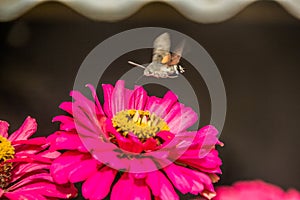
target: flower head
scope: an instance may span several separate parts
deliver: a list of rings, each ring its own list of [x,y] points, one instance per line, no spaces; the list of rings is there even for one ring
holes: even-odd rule
[[[254,199],[259,200],[299,200],[300,198],[300,194],[298,191],[291,189],[289,191],[285,192],[279,187],[262,181],[260,180],[256,180],[252,181],[241,181],[237,182],[232,186],[222,186],[217,188],[217,196],[213,199],[216,200],[250,200]]]
[[[48,138],[51,144],[50,150],[67,150],[58,158],[54,161],[51,167],[51,172],[54,178],[58,183],[75,182],[83,181],[82,192],[84,197],[88,199],[103,199],[111,192],[110,199],[131,199],[135,198],[151,199],[151,195],[159,199],[179,199],[174,187],[183,194],[190,193],[196,195],[201,195],[209,199],[216,195],[212,183],[218,180],[216,173],[221,173],[220,169],[221,161],[215,148],[215,144],[220,144],[217,138],[217,130],[212,126],[207,126],[197,131],[187,131],[197,120],[197,114],[190,108],[178,102],[177,96],[169,90],[163,98],[148,95],[144,88],[138,86],[133,90],[125,89],[125,81],[118,81],[114,87],[108,84],[103,84],[104,98],[104,103],[102,108],[93,86],[88,85],[92,92],[93,102],[77,91],[70,92],[75,101],[62,103],[60,107],[72,116],[56,116],[53,121],[59,121],[61,130],[56,132]]]
[[[41,137],[30,139],[28,138],[36,132],[37,126],[35,119],[28,117],[19,129],[9,136],[8,133],[9,123],[0,120],[0,198],[11,199],[44,199],[52,197],[57,198],[67,198],[74,197],[77,193],[76,189],[71,184],[59,185],[54,182],[49,172],[50,164],[54,158],[58,157],[60,153],[56,151],[52,152],[46,150],[47,146],[45,137]]]

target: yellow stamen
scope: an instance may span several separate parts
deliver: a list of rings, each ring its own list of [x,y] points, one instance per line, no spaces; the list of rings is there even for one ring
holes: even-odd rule
[[[112,120],[112,123],[116,130],[121,133],[125,136],[130,132],[134,133],[138,138],[143,139],[149,138],[155,136],[157,132],[165,130],[165,131],[169,131],[170,130],[167,124],[164,120],[157,116],[153,113],[151,115],[149,111],[137,110],[132,110],[134,109],[130,110],[124,110],[117,113]]]
[[[139,118],[139,112],[137,110],[132,120],[135,122],[137,122]]]
[[[7,139],[1,136],[0,137],[0,159],[1,163],[9,159],[12,159],[13,158],[15,153],[14,148],[11,144],[11,142]]]
[[[147,117],[145,116],[143,116],[142,120],[142,124],[147,124]]]
[[[6,163],[4,162],[8,160],[14,158],[15,150],[10,141],[7,139],[1,136],[0,137],[0,188],[3,189],[8,185],[10,180],[11,180],[11,176],[12,164],[10,163]]]

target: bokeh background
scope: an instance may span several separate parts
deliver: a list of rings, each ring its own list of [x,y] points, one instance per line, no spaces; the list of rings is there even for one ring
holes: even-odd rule
[[[220,138],[225,144],[224,148],[219,148],[223,162],[221,179],[218,185],[231,184],[237,180],[252,179],[262,179],[287,189],[292,187],[300,190],[300,161],[299,157],[300,135],[299,129],[300,117],[300,21],[289,14],[279,5],[270,1],[253,3],[234,17],[224,22],[212,24],[200,24],[189,20],[185,18],[173,8],[163,3],[152,3],[145,6],[135,14],[126,19],[115,22],[104,22],[87,19],[64,5],[52,2],[39,5],[21,17],[13,21],[0,23],[0,118],[10,122],[12,132],[16,129],[28,115],[37,119],[39,126],[37,135],[48,135],[57,129],[58,125],[51,122],[53,116],[64,113],[57,108],[62,101],[70,100],[69,92],[72,88],[77,71],[85,57],[94,47],[107,38],[122,31],[137,27],[152,26],[163,27],[179,31],[197,40],[209,53],[217,65],[222,76],[227,91],[227,115],[225,125]],[[144,51],[126,55],[115,61],[100,82],[114,83],[120,75],[131,67],[126,63],[129,58],[146,62],[151,59],[151,51]],[[184,75],[190,80],[198,95],[201,112],[201,125],[209,124],[210,110],[210,103],[207,89],[200,77],[195,76],[192,69],[188,69]],[[164,91],[155,86],[147,86],[151,94],[160,95]]]

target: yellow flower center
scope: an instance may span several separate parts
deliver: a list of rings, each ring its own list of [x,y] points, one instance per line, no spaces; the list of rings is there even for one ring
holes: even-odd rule
[[[119,132],[125,136],[130,132],[134,133],[139,139],[146,139],[155,136],[157,132],[162,131],[169,131],[170,129],[165,121],[153,113],[151,115],[149,111],[137,110],[132,109],[130,110],[124,110],[119,112],[113,117],[112,121],[113,125],[117,130]]]
[[[7,139],[1,136],[0,137],[0,188],[3,189],[8,185],[11,178],[12,163],[6,163],[4,162],[8,160],[14,158],[15,150],[10,141]]]

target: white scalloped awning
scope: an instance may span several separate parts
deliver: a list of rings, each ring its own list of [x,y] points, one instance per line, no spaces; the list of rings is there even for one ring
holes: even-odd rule
[[[153,2],[163,2],[175,8],[186,17],[194,21],[202,23],[214,23],[223,21],[231,18],[251,3],[258,1],[265,1],[263,0],[55,0],[58,2],[65,4],[79,13],[91,19],[105,21],[114,21],[123,19],[133,14],[143,6],[148,3]],[[37,5],[44,2],[50,1],[52,0],[0,0],[0,21],[9,21],[15,19]],[[300,19],[300,0],[273,0],[281,5],[292,15],[299,19]]]

